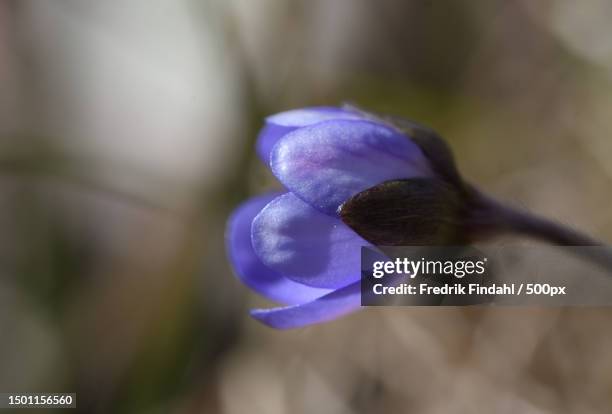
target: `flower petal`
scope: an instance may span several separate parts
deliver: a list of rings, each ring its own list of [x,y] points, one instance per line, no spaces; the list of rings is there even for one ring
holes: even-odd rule
[[[324,213],[336,216],[338,207],[349,198],[360,192],[387,180],[433,175],[427,160],[416,144],[396,130],[381,124],[360,120],[333,120],[298,129],[285,136],[272,150],[271,159],[271,168],[276,177],[289,189],[301,198]]]
[[[326,322],[337,318],[359,309],[361,305],[360,291],[361,293],[360,282],[357,282],[335,291],[313,301],[304,304],[280,308],[264,309],[257,309],[251,310],[251,316],[272,328],[283,329],[297,328],[317,323]]]
[[[297,282],[316,287],[331,288],[343,287],[359,279],[360,275],[360,247],[371,245],[338,219],[324,214],[313,208],[290,192],[271,201],[254,219],[252,227],[252,241],[255,252],[265,265],[283,275]]]
[[[252,198],[237,208],[228,221],[226,236],[226,247],[237,275],[242,282],[265,297],[278,302],[291,305],[307,302],[331,292],[327,289],[316,288],[300,284],[288,279],[264,265],[254,252],[251,240],[251,227],[254,217],[271,201],[280,194],[274,193]]]
[[[269,163],[271,150],[281,137],[294,130],[302,127],[312,125],[321,122],[336,119],[362,119],[357,113],[344,109],[333,107],[310,107],[282,112],[271,116],[266,119],[265,125],[258,137],[257,144],[257,153],[266,165]]]

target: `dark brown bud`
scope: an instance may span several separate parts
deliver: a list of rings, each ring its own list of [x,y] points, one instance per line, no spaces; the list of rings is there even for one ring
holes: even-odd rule
[[[384,246],[414,246],[459,245],[465,244],[468,238],[465,232],[464,224],[466,213],[466,203],[462,192],[442,180],[433,178],[415,178],[413,179],[387,181],[357,194],[344,203],[341,207],[339,213],[342,220],[363,238],[375,245]]]

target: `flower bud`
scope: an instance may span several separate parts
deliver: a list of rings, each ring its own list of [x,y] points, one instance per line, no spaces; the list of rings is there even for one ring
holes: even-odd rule
[[[359,193],[348,200],[341,206],[339,213],[342,221],[362,237],[375,245],[384,246],[419,245],[423,246],[446,245],[462,245],[468,241],[464,226],[466,211],[466,205],[463,194],[453,186],[439,179],[431,178],[415,178],[411,179],[387,181]]]

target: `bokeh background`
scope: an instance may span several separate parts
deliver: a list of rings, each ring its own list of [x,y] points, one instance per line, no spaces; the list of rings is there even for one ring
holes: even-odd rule
[[[88,413],[453,413],[608,413],[612,411],[612,309],[373,308],[328,324],[292,331],[274,331],[251,320],[246,313],[251,306],[272,306],[235,280],[224,253],[224,227],[228,214],[244,198],[279,185],[254,155],[253,143],[265,115],[295,107],[351,102],[372,110],[408,117],[436,128],[448,140],[465,175],[491,193],[612,241],[612,3],[606,0],[511,1],[271,0],[172,0],[84,1],[0,0],[0,391],[77,391],[79,412]]]

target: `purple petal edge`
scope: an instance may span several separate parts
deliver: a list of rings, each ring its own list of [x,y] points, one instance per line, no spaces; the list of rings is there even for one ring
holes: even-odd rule
[[[290,132],[302,127],[317,124],[317,123],[334,119],[361,119],[360,115],[356,113],[342,108],[320,106],[322,107],[310,107],[291,110],[275,114],[266,118],[265,124],[258,136],[256,147],[258,155],[263,162],[267,165],[269,164],[271,151],[275,144],[283,137]]]
[[[361,306],[361,291],[360,282],[357,282],[335,291],[313,301],[299,305],[278,308],[266,309],[254,309],[250,311],[251,316],[266,325],[276,329],[288,329],[304,327],[310,325],[330,321],[338,318],[358,310]]]
[[[251,227],[254,217],[271,201],[281,194],[273,193],[263,195],[249,199],[235,210],[228,221],[226,236],[226,248],[237,277],[246,285],[265,297],[279,303],[291,305],[307,302],[331,292],[329,289],[311,287],[293,281],[265,266],[257,256],[252,246],[251,237]]]

